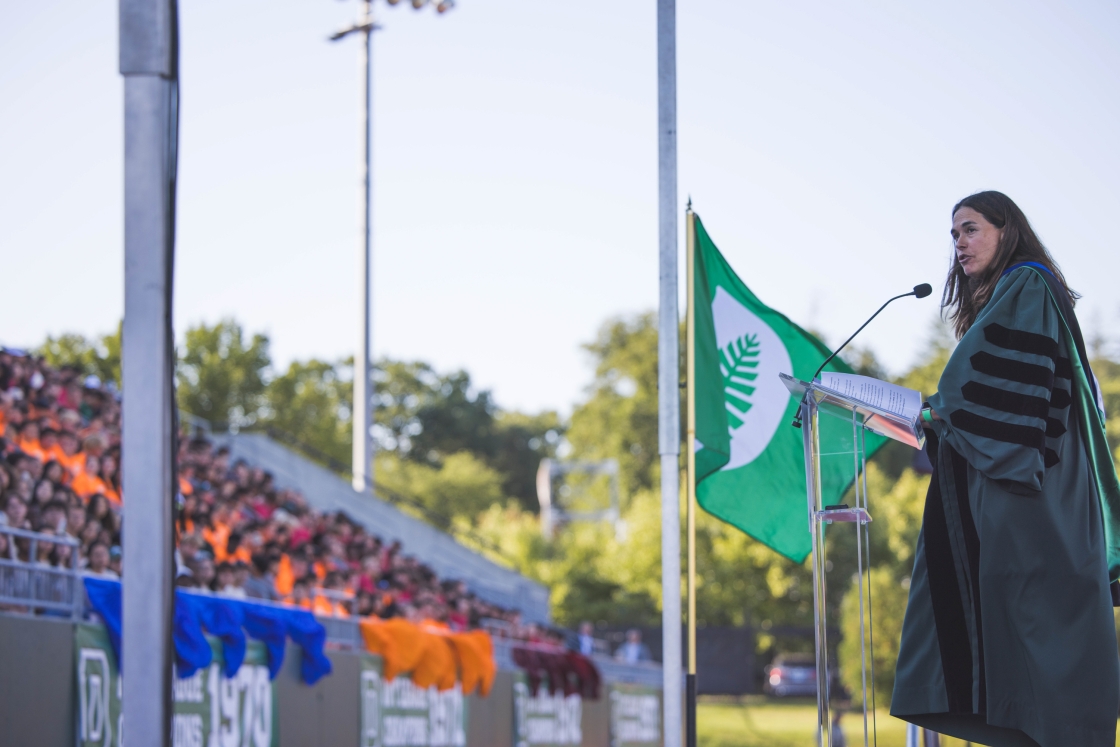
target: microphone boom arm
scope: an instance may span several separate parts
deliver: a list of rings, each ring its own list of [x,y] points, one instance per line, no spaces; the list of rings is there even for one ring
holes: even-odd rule
[[[894,297],[885,302],[873,315],[842,344],[823,362],[810,379],[810,383],[816,379],[826,365],[834,359],[838,353],[842,351],[882,310],[893,301],[903,297],[916,295],[916,291],[911,291]]]

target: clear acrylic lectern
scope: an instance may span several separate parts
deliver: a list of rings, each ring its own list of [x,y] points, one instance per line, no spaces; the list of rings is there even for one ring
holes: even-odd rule
[[[924,448],[925,438],[918,416],[910,420],[824,387],[819,380],[811,383],[798,380],[783,373],[779,375],[786,387],[800,402],[799,417],[803,434],[809,528],[812,535],[812,556],[818,715],[818,746],[833,747],[830,693],[832,669],[829,664],[826,592],[826,576],[830,563],[826,560],[825,527],[835,522],[855,524],[860,620],[860,643],[863,697],[863,731],[865,747],[869,744],[868,715],[868,667],[870,651],[867,641],[871,619],[869,589],[864,580],[868,572],[869,513],[867,499],[866,463],[866,430],[920,449]],[[840,487],[842,495],[848,486],[836,480],[850,481],[854,496],[854,506],[823,506],[825,487]],[[874,662],[871,658],[870,676],[874,678]],[[866,612],[869,625],[865,624],[865,593],[867,601]]]

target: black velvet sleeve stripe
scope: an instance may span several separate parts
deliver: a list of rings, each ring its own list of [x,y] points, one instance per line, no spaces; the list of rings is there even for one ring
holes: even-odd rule
[[[992,344],[1005,349],[1044,356],[1053,359],[1057,357],[1059,350],[1058,341],[1045,335],[1019,330],[1011,329],[996,323],[991,323],[984,328],[985,339]]]
[[[1049,401],[1043,398],[1023,394],[990,386],[969,380],[962,388],[962,394],[967,401],[1004,412],[1043,419],[1047,417],[1050,406]]]
[[[1048,367],[1037,365],[1000,357],[982,351],[973,355],[970,359],[973,369],[980,373],[1014,382],[1044,387],[1050,389],[1053,383],[1053,375]]]
[[[1058,388],[1054,388],[1050,400],[1050,407],[1057,409],[1063,409],[1068,407],[1071,403],[1071,395],[1069,391]]]
[[[1046,468],[1052,467],[1059,463],[1060,459],[1055,451],[1052,449],[1046,448],[1044,454],[1044,463]]]
[[[1073,374],[1071,362],[1069,358],[1057,358],[1056,363],[1055,378],[1059,378],[1063,379],[1072,380]]]
[[[950,421],[953,426],[963,431],[1002,442],[1016,444],[1037,449],[1042,452],[1045,447],[1045,433],[1041,428],[1007,423],[995,420],[964,410],[956,410],[950,416]]]
[[[1051,438],[1056,438],[1061,436],[1067,432],[1065,425],[1059,420],[1052,418],[1046,418],[1046,437]]]

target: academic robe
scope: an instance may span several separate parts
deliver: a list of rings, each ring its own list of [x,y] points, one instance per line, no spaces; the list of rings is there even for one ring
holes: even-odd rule
[[[1023,263],[1008,270],[951,357],[930,404],[939,417],[927,430],[927,448],[934,467],[917,546],[899,653],[891,713],[901,719],[978,744],[1021,747],[1100,747],[1114,745],[1120,696],[1120,678],[1110,582],[1120,575],[1120,488],[1104,434],[1103,407],[1068,296],[1051,273],[1040,265]]]

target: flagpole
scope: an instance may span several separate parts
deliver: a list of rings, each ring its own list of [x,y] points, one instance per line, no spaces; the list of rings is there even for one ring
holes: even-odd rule
[[[696,643],[696,549],[695,545],[696,499],[696,466],[695,451],[696,429],[695,384],[695,304],[694,281],[695,237],[695,216],[689,199],[686,215],[687,279],[686,353],[687,429],[686,435],[687,461],[687,544],[688,666],[686,678],[687,747],[696,747],[697,739],[696,702],[697,694]]]
[[[681,709],[680,474],[680,381],[678,279],[676,60],[675,0],[657,0],[658,163],[659,247],[658,391],[659,401],[659,444],[661,495],[661,531],[663,711],[663,747],[680,747],[682,734]]]

